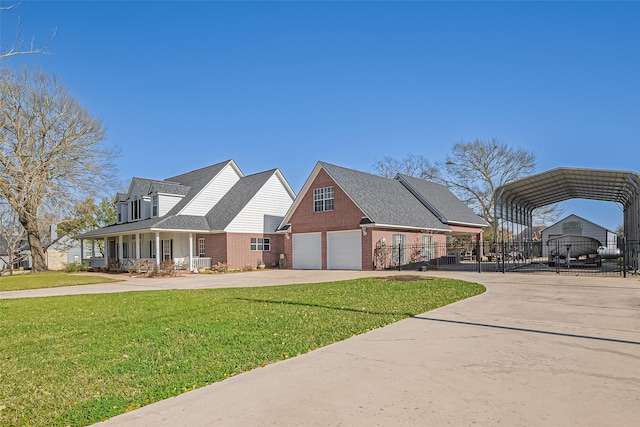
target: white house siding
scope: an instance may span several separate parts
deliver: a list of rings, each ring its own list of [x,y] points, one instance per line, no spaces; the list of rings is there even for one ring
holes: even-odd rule
[[[183,198],[180,196],[163,194],[159,194],[158,199],[159,207],[158,205],[159,215],[157,216],[164,216]]]
[[[146,219],[151,218],[151,198],[147,196],[143,198],[142,207],[142,214],[141,219]]]
[[[199,194],[194,197],[190,203],[185,206],[179,214],[182,215],[194,215],[203,216],[207,214],[215,205],[233,186],[240,179],[240,175],[236,171],[231,165],[227,165],[224,169],[205,186]]]
[[[276,174],[274,174],[269,179],[244,208],[231,222],[224,231],[231,232],[254,233],[273,233],[277,228],[292,204],[293,200]]]

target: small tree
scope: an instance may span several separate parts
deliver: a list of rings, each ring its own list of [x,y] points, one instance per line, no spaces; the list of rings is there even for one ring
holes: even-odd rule
[[[30,75],[26,69],[20,74],[7,69],[1,69],[0,77],[0,195],[16,213],[20,222],[25,229],[33,260],[33,272],[47,270],[43,246],[40,235],[41,219],[46,213],[68,213],[81,196],[95,193],[97,188],[109,188],[116,152],[103,146],[105,132],[101,122],[95,119],[71,96],[56,77],[40,72]]]
[[[58,240],[65,236],[70,236],[102,227],[116,223],[116,209],[112,199],[103,198],[97,206],[93,198],[88,198],[76,204],[71,215],[60,222],[57,227]],[[96,241],[99,251],[104,255],[104,244],[103,240]]]

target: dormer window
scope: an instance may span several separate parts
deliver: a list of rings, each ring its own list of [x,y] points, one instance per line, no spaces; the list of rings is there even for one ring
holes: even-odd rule
[[[314,212],[334,211],[334,187],[326,187],[313,190],[314,200]]]
[[[136,220],[140,219],[141,215],[141,202],[142,200],[137,197],[135,197],[133,201],[130,202],[131,221],[132,220]]]
[[[158,195],[156,194],[152,196],[152,215],[153,217],[157,217],[158,215]]]

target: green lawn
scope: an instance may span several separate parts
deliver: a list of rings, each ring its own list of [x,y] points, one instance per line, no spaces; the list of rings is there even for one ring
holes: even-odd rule
[[[15,274],[11,276],[4,276],[0,277],[0,291],[21,290],[69,286],[115,282],[120,280],[108,278],[98,275],[87,275],[73,274],[58,272],[52,272],[48,273],[43,273],[33,274],[29,273]]]
[[[273,362],[294,356],[450,303],[484,292],[482,285],[449,279],[427,279],[416,281],[388,281],[376,277],[338,282],[270,287],[178,291],[158,291],[9,300],[0,300],[0,425],[86,425],[226,378]]]

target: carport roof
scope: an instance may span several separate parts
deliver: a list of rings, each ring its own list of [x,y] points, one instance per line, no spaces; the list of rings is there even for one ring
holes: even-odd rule
[[[518,180],[500,187],[496,191],[496,205],[506,204],[517,205],[528,210],[575,198],[617,202],[625,206],[633,197],[637,197],[640,187],[640,176],[637,172],[576,168],[557,168],[552,170]]]

